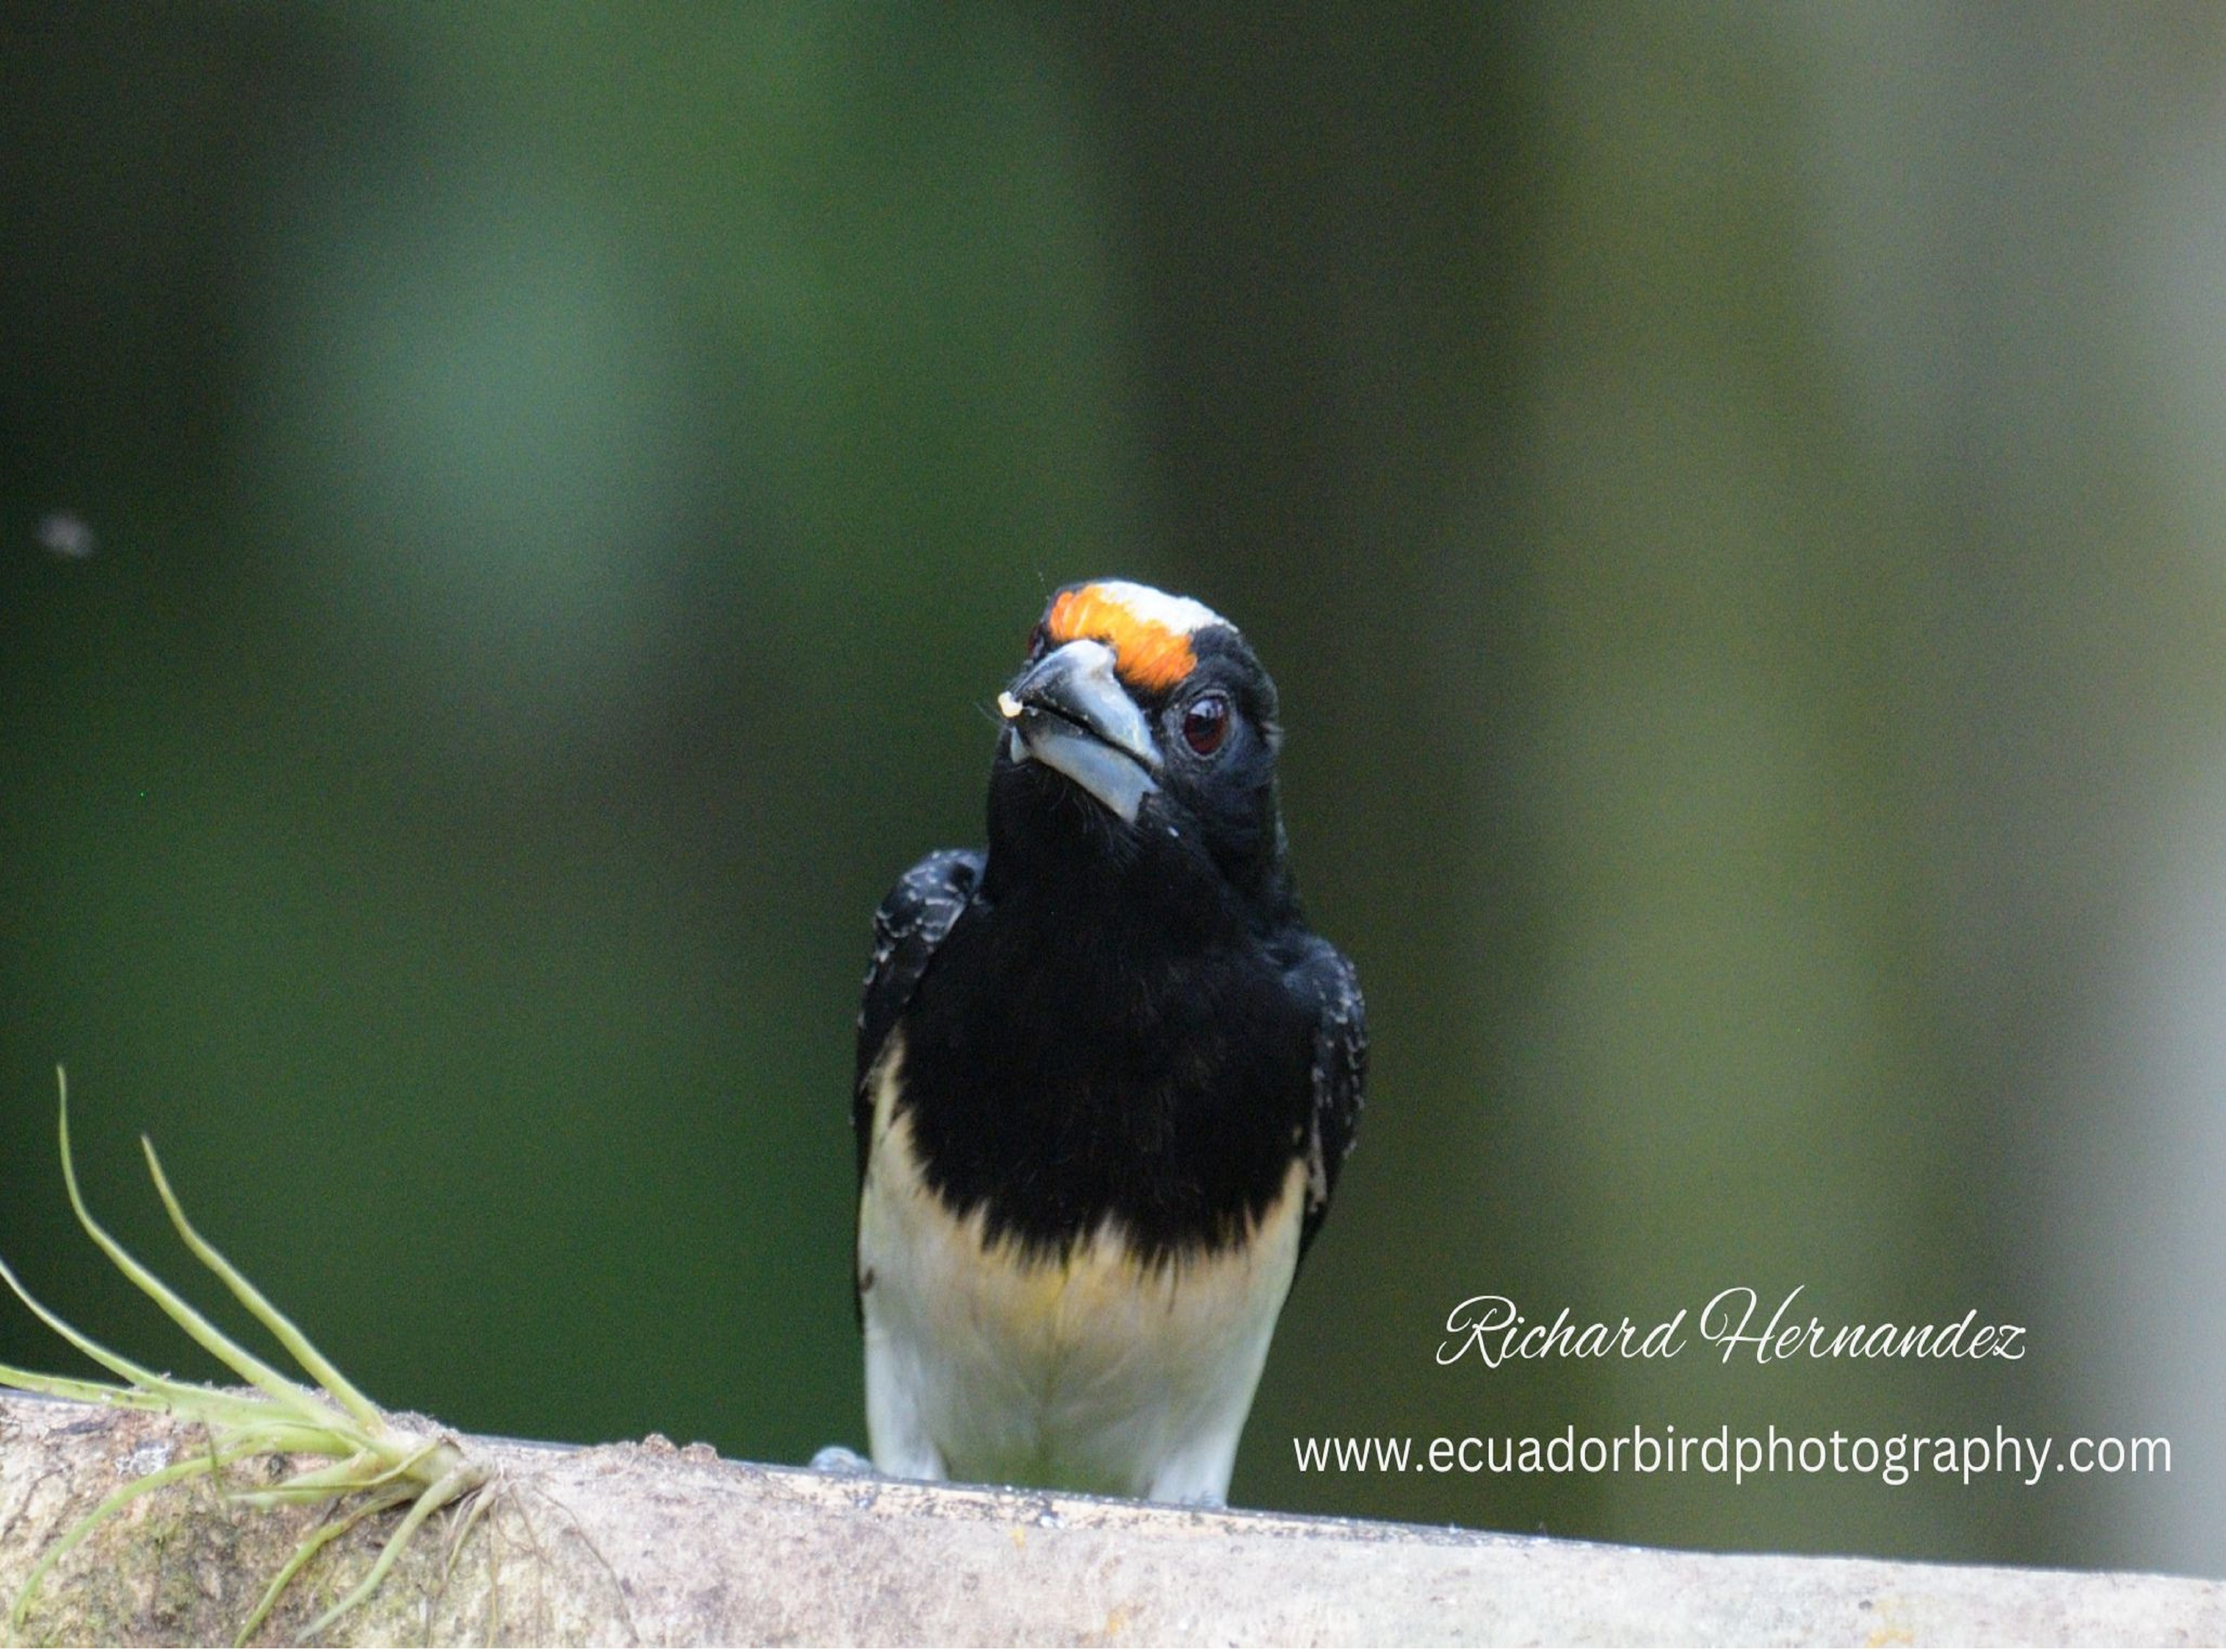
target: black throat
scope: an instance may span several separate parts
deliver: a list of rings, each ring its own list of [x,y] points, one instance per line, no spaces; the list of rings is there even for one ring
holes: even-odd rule
[[[1274,941],[1279,912],[1259,910],[1148,804],[1135,827],[1123,826],[1059,778],[1022,765],[1001,769],[992,786],[991,846],[980,896],[951,931],[904,1015],[901,1099],[926,1179],[954,1211],[984,1208],[989,1235],[1057,1253],[1115,1218],[1140,1251],[1154,1259],[1235,1243],[1281,1192],[1303,1146],[1310,1095],[1311,1019],[1286,988]]]

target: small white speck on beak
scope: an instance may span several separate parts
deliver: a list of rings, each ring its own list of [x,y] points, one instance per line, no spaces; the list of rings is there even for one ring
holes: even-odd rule
[[[1000,715],[1008,721],[1016,720],[1022,715],[1023,708],[1021,702],[1008,691],[1001,690],[997,696],[996,704]]]

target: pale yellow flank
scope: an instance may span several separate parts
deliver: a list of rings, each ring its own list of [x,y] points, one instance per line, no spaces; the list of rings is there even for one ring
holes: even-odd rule
[[[1305,1192],[1305,1166],[1296,1160],[1250,1242],[1144,1262],[1112,1219],[1059,1255],[1029,1251],[1008,1237],[987,1244],[985,1211],[953,1212],[924,1180],[906,1117],[893,1109],[903,1049],[895,1036],[869,1078],[875,1109],[858,1240],[868,1350],[868,1419],[876,1464],[893,1474],[1043,1482],[1161,1498],[1218,1497],[1295,1262]]]

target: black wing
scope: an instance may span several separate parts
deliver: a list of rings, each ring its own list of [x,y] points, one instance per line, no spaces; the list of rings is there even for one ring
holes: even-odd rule
[[[853,1113],[859,1179],[862,1185],[870,1149],[873,1108],[865,1082],[895,1023],[911,999],[936,950],[976,894],[983,866],[983,853],[977,850],[943,850],[930,854],[901,876],[875,914],[874,950],[858,1017]]]
[[[1343,1162],[1353,1146],[1366,1081],[1367,1039],[1364,1004],[1352,963],[1326,941],[1309,937],[1309,946],[1285,978],[1295,994],[1316,1006],[1312,1071],[1313,1101],[1312,1129],[1308,1145],[1307,1204],[1301,1234],[1301,1256],[1322,1223]]]

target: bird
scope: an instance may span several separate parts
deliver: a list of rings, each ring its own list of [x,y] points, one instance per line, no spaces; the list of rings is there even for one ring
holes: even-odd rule
[[[859,1019],[853,1109],[858,1171],[855,1277],[873,1468],[892,1477],[994,1483],[1220,1507],[1277,1319],[1352,1145],[1367,1077],[1365,1008],[1352,963],[1307,926],[1290,869],[1276,778],[1282,738],[1275,686],[1239,630],[1204,603],[1127,581],[1101,578],[1059,588],[1030,632],[1021,669],[996,697],[998,734],[987,789],[986,848],[932,852],[902,875],[879,908]]]

